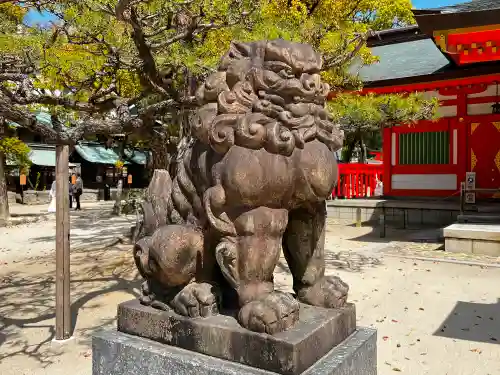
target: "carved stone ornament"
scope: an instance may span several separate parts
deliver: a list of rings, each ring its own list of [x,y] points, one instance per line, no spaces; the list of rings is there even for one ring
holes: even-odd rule
[[[308,45],[279,40],[247,43],[232,43],[229,51],[222,59],[218,68],[196,92],[199,108],[191,120],[194,139],[178,164],[175,179],[171,179],[167,171],[157,169],[147,191],[134,254],[137,266],[145,280],[141,302],[159,309],[172,309],[179,314],[195,318],[215,314],[224,309],[238,309],[239,323],[250,330],[272,334],[289,329],[298,321],[299,302],[329,308],[339,308],[346,303],[348,285],[336,277],[325,276],[324,252],[326,207],[325,200],[330,194],[338,176],[334,152],[342,146],[343,136],[324,106],[330,87],[321,81],[322,57]],[[282,250],[293,276],[295,296],[274,290],[273,275]]]

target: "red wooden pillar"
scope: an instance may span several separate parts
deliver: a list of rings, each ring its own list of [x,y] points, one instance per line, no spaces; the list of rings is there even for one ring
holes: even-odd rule
[[[392,190],[391,183],[391,173],[393,156],[392,153],[392,136],[393,132],[391,127],[387,127],[383,129],[383,164],[384,168],[383,179],[383,196],[389,196]]]
[[[451,152],[450,163],[456,167],[457,179],[457,190],[459,190],[461,182],[465,181],[466,173],[468,168],[469,152],[467,145],[467,140],[470,123],[471,122],[461,117],[450,119],[450,138],[452,143],[450,148]]]

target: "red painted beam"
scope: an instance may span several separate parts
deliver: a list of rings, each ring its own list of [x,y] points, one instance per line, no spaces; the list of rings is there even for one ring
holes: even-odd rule
[[[479,31],[456,34],[448,34],[446,42],[447,43],[446,52],[458,65],[464,65],[476,63],[500,60],[500,36],[500,30],[482,30],[484,31]],[[436,36],[436,42],[438,39]]]
[[[473,94],[481,93],[487,90],[488,84],[483,83],[479,84],[475,84],[451,86],[443,87],[438,89],[439,94],[444,96],[448,96],[464,94],[468,95]]]
[[[415,133],[435,131],[448,131],[449,127],[448,118],[439,118],[434,121],[430,121],[422,120],[415,124],[403,124],[399,126],[393,127],[393,133],[400,134],[411,133]]]
[[[479,104],[490,103],[492,104],[498,102],[496,101],[500,99],[500,95],[499,97],[495,96],[483,96],[485,97],[480,97],[468,98],[467,100],[467,104]]]
[[[439,89],[454,86],[464,86],[482,84],[488,85],[496,82],[500,82],[500,73],[495,74],[457,79],[437,81],[422,83],[402,85],[371,88],[365,88],[359,91],[331,92],[328,97],[330,100],[339,94],[346,93],[365,95],[369,93],[382,94],[405,94],[419,92],[439,90]]]
[[[495,61],[500,60],[500,53],[497,52],[495,53],[487,50],[480,53],[479,50],[470,50],[468,54],[462,53],[450,55],[455,60],[457,64],[462,65],[480,63]]]
[[[473,43],[480,44],[485,44],[489,42],[493,42],[500,41],[500,30],[497,29],[493,30],[486,30],[455,34],[448,34],[447,39],[447,45],[456,45],[460,44],[465,45],[469,45]]]

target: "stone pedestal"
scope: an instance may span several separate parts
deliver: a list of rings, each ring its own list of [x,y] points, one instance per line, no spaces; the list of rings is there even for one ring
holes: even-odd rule
[[[293,375],[376,375],[376,331],[369,329],[356,328],[355,307],[350,304],[342,309],[334,310],[301,305],[299,322],[291,330],[271,336],[252,332],[242,328],[230,313],[203,319],[189,319],[170,312],[161,311],[142,305],[135,300],[120,305],[118,311],[118,332],[104,332],[95,336],[93,342],[93,375],[192,375],[220,375],[239,374],[270,375],[274,374]]]

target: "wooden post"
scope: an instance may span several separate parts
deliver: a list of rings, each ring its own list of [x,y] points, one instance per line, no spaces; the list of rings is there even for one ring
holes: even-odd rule
[[[356,227],[361,227],[362,225],[362,220],[361,209],[362,208],[358,207],[356,209]]]
[[[122,197],[123,189],[123,181],[121,177],[120,177],[117,184],[117,190],[115,199],[114,210],[115,215],[116,215],[120,216],[122,207],[121,206]]]
[[[69,146],[65,145],[57,145],[56,148],[56,340],[65,340],[71,337],[70,287],[70,247],[69,238],[70,230],[69,203],[69,173],[68,169],[69,155]]]
[[[386,236],[386,209],[384,205],[382,208],[382,212],[379,219],[380,221],[379,225],[380,227],[380,238],[385,238]]]
[[[9,221],[10,216],[9,209],[8,194],[8,190],[6,172],[6,155],[0,151],[0,223],[5,223]],[[3,127],[0,121],[0,129]],[[0,133],[0,139],[1,137],[1,131]]]

